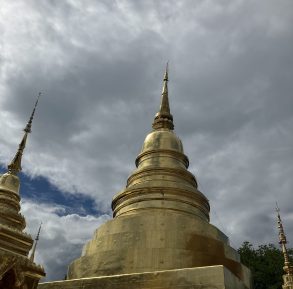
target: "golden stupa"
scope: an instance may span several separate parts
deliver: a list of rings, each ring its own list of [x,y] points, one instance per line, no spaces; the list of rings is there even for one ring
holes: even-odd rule
[[[139,289],[154,288],[158,289],[193,288],[218,289],[223,288],[236,289],[240,288],[244,289],[251,288],[250,271],[240,263],[240,258],[236,251],[229,246],[228,238],[218,229],[209,223],[209,215],[210,207],[207,198],[199,191],[196,179],[192,173],[187,170],[189,163],[188,157],[184,153],[181,141],[174,132],[173,118],[170,112],[168,96],[168,71],[167,68],[164,77],[161,105],[152,125],[153,129],[146,137],[141,152],[136,159],[136,169],[128,178],[126,188],[114,196],[112,203],[113,219],[107,222],[96,230],[92,239],[84,246],[81,257],[73,261],[69,266],[67,280],[43,283],[39,285],[38,289]]]
[[[28,133],[30,133],[33,118],[38,101],[37,100],[31,116],[27,125],[23,132],[25,132],[16,154],[12,161],[8,166],[8,172],[7,172],[0,176],[0,289],[36,289],[40,278],[45,276],[44,268],[34,263],[34,258],[36,247],[30,235],[26,234],[24,231],[26,224],[24,217],[20,213],[20,201],[19,190],[20,184],[18,174],[21,170],[21,161],[23,152],[26,144]],[[30,257],[28,257],[30,249],[32,249]]]

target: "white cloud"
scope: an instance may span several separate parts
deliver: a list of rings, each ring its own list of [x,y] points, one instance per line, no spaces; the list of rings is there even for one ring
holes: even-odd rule
[[[89,216],[80,216],[75,214],[63,215],[65,209],[61,206],[43,203],[40,203],[25,199],[22,203],[22,212],[26,219],[27,227],[27,231],[34,237],[41,222],[43,223],[39,242],[36,253],[36,263],[44,266],[47,275],[46,280],[59,279],[63,279],[67,271],[67,268],[70,262],[81,256],[81,251],[82,247],[92,236],[95,229],[108,220],[111,217],[107,215],[102,215],[97,217],[88,215]]]

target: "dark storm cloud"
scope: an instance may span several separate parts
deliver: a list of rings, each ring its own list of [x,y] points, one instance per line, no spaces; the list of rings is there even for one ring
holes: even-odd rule
[[[36,93],[43,91],[24,158],[24,171],[31,176],[39,175],[45,177],[61,191],[73,194],[80,193],[93,197],[98,209],[110,213],[110,202],[113,195],[124,187],[127,177],[134,168],[134,162],[145,136],[150,129],[153,117],[159,106],[162,76],[165,62],[170,59],[170,101],[177,134],[182,140],[191,164],[190,169],[198,178],[200,189],[210,198],[212,222],[225,232],[237,247],[246,239],[256,243],[276,241],[274,202],[279,201],[289,240],[293,240],[292,216],[292,177],[293,145],[292,130],[293,122],[292,109],[293,105],[292,58],[293,37],[291,26],[293,15],[292,1],[225,1],[100,1],[93,2],[67,1],[20,1],[6,2],[1,11],[0,26],[4,36],[1,40],[0,117],[3,127],[1,131],[0,158],[3,165],[10,159],[20,138],[20,130],[28,119]]]

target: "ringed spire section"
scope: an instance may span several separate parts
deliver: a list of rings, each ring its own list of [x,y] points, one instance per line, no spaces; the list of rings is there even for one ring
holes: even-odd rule
[[[19,145],[19,147],[14,157],[11,162],[8,166],[8,172],[12,174],[17,175],[22,169],[21,164],[23,152],[25,148],[27,139],[28,133],[31,133],[31,129],[32,123],[36,108],[38,104],[39,98],[41,94],[42,93],[39,93],[33,109],[32,113],[26,126],[24,129],[25,134],[24,135]]]

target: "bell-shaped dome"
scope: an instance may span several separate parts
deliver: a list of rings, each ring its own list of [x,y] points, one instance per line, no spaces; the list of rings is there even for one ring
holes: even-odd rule
[[[184,155],[183,146],[181,141],[172,130],[161,128],[157,130],[154,130],[148,134],[144,142],[140,153],[136,159],[136,165],[139,170],[145,167],[172,167],[177,168],[175,167],[187,168],[189,163],[187,156]]]
[[[143,144],[142,148],[141,153],[143,153],[147,151],[154,150],[164,149],[176,151],[180,153],[184,153],[183,150],[183,146],[181,140],[176,136],[174,132],[167,129],[158,129],[160,130],[155,130],[148,134]]]

